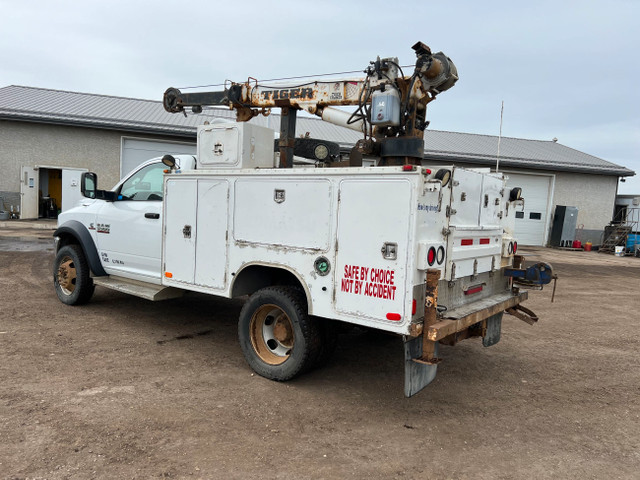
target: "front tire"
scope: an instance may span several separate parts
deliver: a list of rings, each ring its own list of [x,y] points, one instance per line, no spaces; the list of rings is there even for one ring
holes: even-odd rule
[[[78,245],[72,245],[61,247],[55,258],[53,272],[55,290],[60,301],[68,305],[78,305],[86,303],[90,300],[95,288],[93,281],[90,276],[90,269],[82,248]]]
[[[246,360],[254,371],[265,378],[280,381],[286,381],[294,378],[314,366],[320,351],[321,333],[316,319],[308,315],[306,300],[300,290],[293,287],[279,286],[264,288],[253,294],[245,304],[240,313],[238,328],[239,341]]]

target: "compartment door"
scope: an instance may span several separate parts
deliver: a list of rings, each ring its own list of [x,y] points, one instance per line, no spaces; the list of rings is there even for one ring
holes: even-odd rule
[[[452,180],[451,201],[450,225],[458,227],[474,227],[479,226],[482,191],[482,182],[483,176],[481,173],[454,167]]]
[[[194,284],[195,266],[196,230],[197,180],[193,179],[168,179],[166,183],[165,206],[165,228],[163,250],[164,255],[163,284],[169,284],[176,282]]]
[[[411,182],[400,179],[350,179],[341,181],[338,212],[337,245],[337,255],[334,275],[336,311],[386,323],[404,321],[412,312],[405,312],[409,230],[411,221]]]
[[[218,178],[198,179],[198,201],[197,208],[198,234],[195,255],[196,262],[195,271],[195,284],[216,289],[224,289],[227,284],[227,263],[228,251],[227,247],[228,211],[228,203],[229,181]]]

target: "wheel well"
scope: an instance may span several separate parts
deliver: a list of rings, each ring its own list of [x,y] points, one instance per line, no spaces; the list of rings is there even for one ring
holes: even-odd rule
[[[75,220],[71,220],[62,225],[54,232],[54,236],[59,238],[58,245],[58,249],[64,246],[75,244],[80,246],[92,272],[96,276],[102,276],[107,275],[102,266],[98,252],[93,240],[87,228],[81,223]]]
[[[299,288],[303,291],[309,306],[308,292],[303,283],[297,276],[290,271],[280,267],[267,266],[263,265],[251,265],[244,268],[234,276],[231,294],[232,298],[244,295],[250,295],[259,290],[266,287],[280,285],[292,286]],[[308,312],[311,313],[310,307]]]
[[[73,235],[69,233],[63,233],[58,235],[59,240],[58,245],[58,249],[59,249],[65,246],[74,244],[79,246],[82,247],[81,242]]]

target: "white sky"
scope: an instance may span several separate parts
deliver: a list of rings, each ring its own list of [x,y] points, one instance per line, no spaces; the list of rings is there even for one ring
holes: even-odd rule
[[[1,0],[2,24],[0,31],[0,86],[17,85],[159,100],[166,88],[224,83],[225,79],[244,82],[249,76],[264,79],[347,71],[362,70],[377,57],[398,56],[403,66],[416,62],[411,46],[420,40],[436,51],[444,51],[456,63],[461,80],[431,104],[428,116],[432,129],[498,135],[501,100],[505,102],[503,136],[548,140],[557,137],[560,143],[639,172],[620,185],[620,193],[640,194],[640,0],[580,1],[410,1],[251,1],[234,2],[206,1],[99,1]]]

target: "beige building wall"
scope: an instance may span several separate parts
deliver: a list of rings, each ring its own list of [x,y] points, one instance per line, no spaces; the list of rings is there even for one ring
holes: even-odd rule
[[[615,204],[618,177],[612,176],[584,174],[563,172],[556,172],[553,204],[555,212],[555,205],[574,206],[578,208],[578,225],[584,225],[584,230],[595,230],[602,232],[607,224],[612,220]]]
[[[0,178],[0,191],[20,192],[20,172],[22,166],[32,166],[67,167],[86,168],[97,173],[101,186],[111,188],[119,179],[120,149],[122,132],[76,127],[20,122],[0,121],[0,164],[3,172]]]
[[[141,133],[137,134],[128,132],[70,126],[0,120],[0,166],[2,170],[0,177],[0,195],[6,204],[20,204],[20,179],[22,166],[70,167],[84,168],[97,174],[100,189],[110,189],[120,180],[120,164],[122,137],[174,141],[185,141],[185,139]]]

